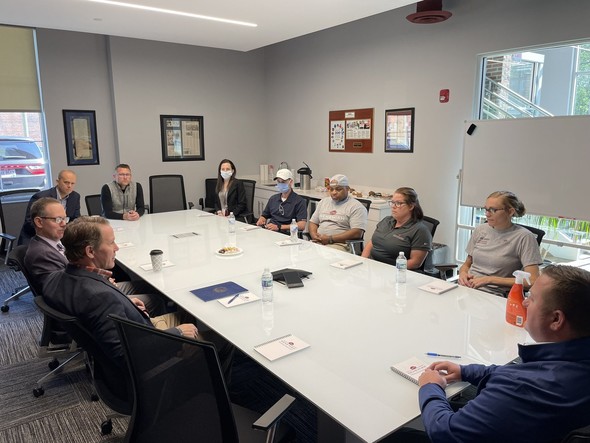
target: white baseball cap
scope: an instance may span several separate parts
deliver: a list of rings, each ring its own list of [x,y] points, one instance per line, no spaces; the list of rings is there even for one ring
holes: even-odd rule
[[[275,180],[279,178],[283,180],[292,180],[293,178],[293,176],[290,170],[288,169],[280,169],[279,171],[278,169],[276,176],[274,177],[274,181]]]

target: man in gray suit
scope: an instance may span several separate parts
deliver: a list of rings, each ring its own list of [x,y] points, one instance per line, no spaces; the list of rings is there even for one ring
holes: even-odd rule
[[[76,182],[76,174],[70,170],[63,170],[59,172],[55,187],[35,193],[30,200],[26,210],[25,220],[18,240],[18,245],[29,244],[30,240],[35,234],[35,226],[31,212],[33,204],[40,199],[46,197],[50,197],[57,200],[65,209],[65,216],[72,220],[80,216],[80,195],[74,189]]]
[[[36,294],[42,294],[43,282],[49,274],[66,267],[67,260],[64,254],[64,248],[61,242],[68,220],[65,209],[55,198],[43,197],[35,202],[31,208],[31,219],[34,223],[36,234],[31,240],[28,246],[24,261],[31,280],[29,282]]]

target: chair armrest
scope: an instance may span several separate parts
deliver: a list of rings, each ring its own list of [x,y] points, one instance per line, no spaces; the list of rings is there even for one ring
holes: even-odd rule
[[[457,264],[436,264],[438,265],[434,265],[434,268],[439,271],[440,277],[441,279],[450,281],[454,281],[458,279],[458,276],[454,276],[448,279],[447,278],[447,271],[453,270],[459,267],[458,266]]]
[[[188,209],[190,209],[194,208],[195,204],[194,206],[194,203],[189,201],[188,204]]]
[[[349,246],[352,253],[360,256],[363,250],[364,244],[364,239],[356,239],[354,240],[346,240],[346,244]]]
[[[286,394],[280,399],[257,420],[253,423],[252,428],[260,430],[267,431],[274,426],[276,426],[285,413],[286,413],[291,406],[295,400],[295,398],[287,394]]]
[[[205,206],[204,205],[204,198],[200,197],[202,198],[199,198],[198,203],[201,207],[201,210],[204,210]]]
[[[249,213],[242,213],[239,218],[243,218],[245,223],[250,224],[254,217],[253,218],[254,214],[251,212],[247,212]]]

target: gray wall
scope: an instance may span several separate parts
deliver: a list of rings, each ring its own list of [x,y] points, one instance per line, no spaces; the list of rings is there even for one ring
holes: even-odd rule
[[[294,168],[307,161],[318,178],[340,172],[348,174],[352,183],[391,188],[406,185],[416,187],[426,213],[441,220],[436,241],[453,244],[464,121],[472,118],[478,54],[589,37],[586,20],[590,12],[590,3],[583,0],[552,1],[548,0],[445,0],[444,6],[455,14],[449,21],[434,25],[412,25],[404,17],[416,10],[414,5],[247,53],[40,29],[38,36],[43,93],[54,173],[66,165],[61,109],[96,109],[101,166],[78,167],[80,193],[94,193],[111,177],[111,169],[119,160],[131,163],[137,179],[147,188],[148,175],[174,171],[185,175],[188,197],[193,201],[204,193],[204,178],[214,175],[221,157],[235,159],[240,174],[258,174],[258,164],[286,161]],[[159,114],[204,115],[205,162],[161,163]],[[328,112],[332,110],[375,107],[374,150],[372,154],[328,153]],[[402,107],[416,107],[415,154],[384,154],[384,110]],[[450,103],[438,104],[438,90],[450,88]],[[482,196],[492,192],[482,183]]]

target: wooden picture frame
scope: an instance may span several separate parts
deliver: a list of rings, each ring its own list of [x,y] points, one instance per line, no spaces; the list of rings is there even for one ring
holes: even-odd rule
[[[200,161],[205,160],[204,149],[203,116],[190,116],[160,115],[160,119],[162,150],[162,161],[166,162],[175,161]]]
[[[385,110],[385,152],[414,153],[414,134],[415,108],[402,108],[398,109]]]
[[[97,138],[96,121],[95,111],[85,110],[63,110],[63,114],[67,162],[68,166],[95,165],[99,165],[99,155]]]
[[[374,112],[374,108],[365,108],[363,109],[355,109],[332,111],[329,112],[329,138],[328,142],[329,152],[366,153],[372,153],[373,149],[373,134]]]

